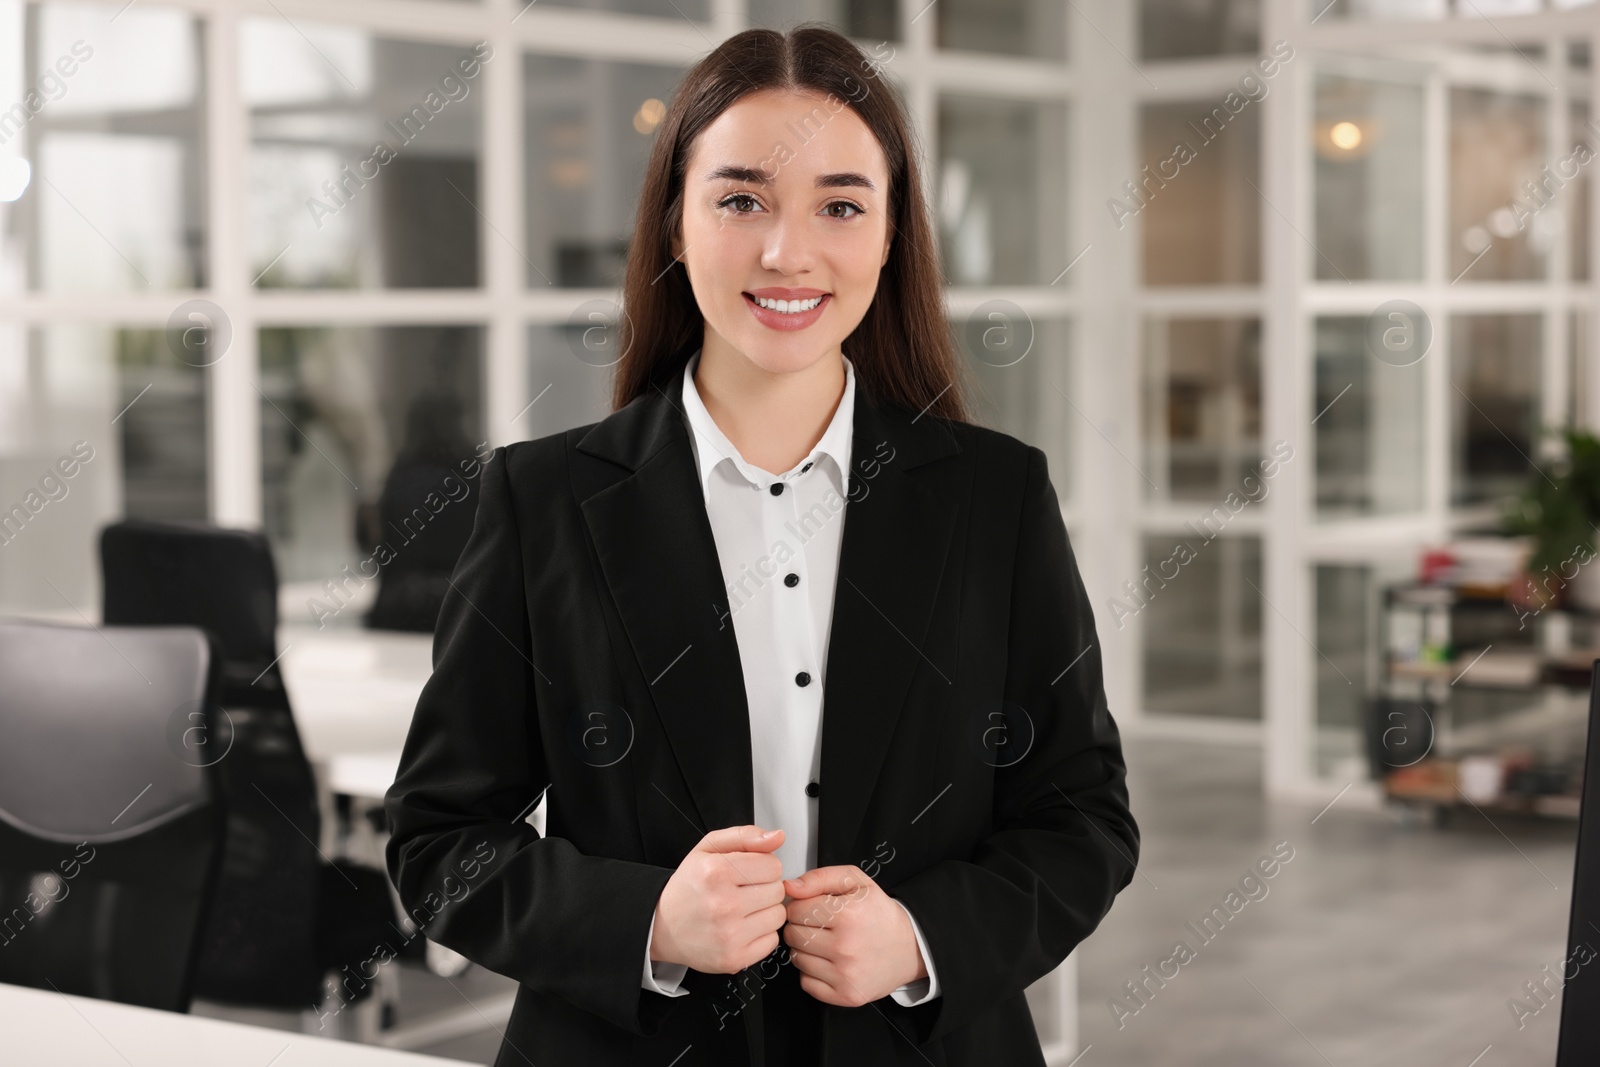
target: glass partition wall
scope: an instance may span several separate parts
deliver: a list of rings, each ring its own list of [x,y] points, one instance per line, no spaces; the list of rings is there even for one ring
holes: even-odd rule
[[[1102,633],[1133,729],[1175,736],[1260,739],[1268,793],[1326,803],[1349,785],[1354,800],[1376,798],[1362,755],[1362,707],[1380,684],[1383,588],[1415,577],[1421,550],[1455,535],[1495,529],[1501,504],[1557,453],[1551,427],[1586,423],[1595,409],[1589,249],[1595,237],[1588,167],[1597,151],[1590,59],[1600,12],[1588,3],[1498,5],[1327,0],[1199,5],[1143,0],[1137,11],[1099,24],[1109,48],[1085,57],[1085,81],[1125,92],[1098,148],[1117,163],[1100,167],[1084,242],[1113,251],[1107,272],[1087,276],[1080,351],[1114,352],[1127,367],[1085,380],[1100,432],[1081,437],[1083,541],[1094,546]],[[1209,32],[1183,30],[1205,8]],[[1118,538],[1133,524],[1142,539]]]
[[[1591,58],[1600,14],[1593,4],[1351,0],[1083,0],[1067,5],[1041,0],[559,0],[397,0],[383,8],[188,0],[181,7],[0,0],[0,104],[22,102],[0,118],[0,509],[31,500],[0,550],[0,612],[93,613],[97,526],[120,515],[197,518],[267,529],[287,583],[316,586],[358,560],[388,471],[419,431],[464,450],[552,433],[605,416],[610,361],[581,340],[593,314],[612,315],[645,158],[677,78],[715,42],[744,27],[822,19],[852,35],[910,103],[940,241],[951,329],[975,371],[979,418],[1043,448],[1096,610],[1112,706],[1127,730],[1260,742],[1268,792],[1316,800],[1363,780],[1357,724],[1376,671],[1377,600],[1383,583],[1412,574],[1419,547],[1484,524],[1551,446],[1543,428],[1600,411],[1594,315]],[[75,445],[93,453],[71,479],[29,496]],[[448,413],[424,426],[418,407]]]
[[[1315,455],[1304,509],[1293,520],[1296,542],[1283,561],[1283,578],[1306,606],[1296,617],[1306,641],[1288,632],[1282,697],[1310,692],[1311,713],[1285,724],[1269,742],[1268,769],[1286,789],[1331,792],[1352,781],[1368,789],[1361,737],[1361,699],[1379,687],[1383,668],[1382,588],[1415,577],[1420,549],[1449,537],[1496,529],[1501,506],[1560,452],[1556,428],[1589,421],[1589,307],[1597,294],[1588,263],[1594,219],[1588,170],[1600,141],[1588,124],[1595,90],[1589,66],[1599,11],[1589,4],[1524,5],[1525,10],[1402,10],[1402,5],[1340,3],[1308,29],[1314,48],[1300,108],[1314,117],[1286,177],[1303,195],[1307,240],[1292,248],[1298,317],[1292,342],[1306,346],[1290,390],[1301,397],[1289,410],[1307,426]]]

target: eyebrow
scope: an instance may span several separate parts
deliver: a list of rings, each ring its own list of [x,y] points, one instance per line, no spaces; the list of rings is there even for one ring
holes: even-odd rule
[[[729,180],[762,186],[770,185],[770,181],[763,171],[754,167],[735,165],[723,165],[711,171],[706,177],[707,181]],[[817,176],[814,185],[818,188],[859,187],[876,192],[876,185],[869,177],[857,172],[841,172]]]

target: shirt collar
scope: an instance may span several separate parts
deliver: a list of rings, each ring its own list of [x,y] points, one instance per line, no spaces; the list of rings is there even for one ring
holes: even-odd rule
[[[844,393],[823,435],[807,456],[788,472],[776,475],[748,463],[709,415],[694,383],[693,375],[701,354],[698,348],[685,365],[682,387],[684,413],[692,431],[698,475],[704,497],[709,504],[709,483],[712,472],[723,463],[730,463],[745,480],[758,489],[766,489],[774,482],[795,480],[809,464],[830,460],[828,475],[837,493],[844,494],[844,474],[849,468],[854,422],[855,380],[853,363],[841,354],[846,374]]]

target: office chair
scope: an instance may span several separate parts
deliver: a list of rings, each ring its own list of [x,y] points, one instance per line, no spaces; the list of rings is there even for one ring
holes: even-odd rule
[[[324,862],[316,847],[322,829],[315,778],[300,739],[276,658],[277,576],[269,544],[262,533],[196,524],[127,520],[107,526],[101,536],[105,622],[118,625],[190,624],[213,634],[219,647],[221,722],[213,753],[228,811],[227,846],[214,909],[203,938],[195,995],[210,1000],[267,1008],[307,1009],[324,1000],[324,976],[348,965],[353,972],[370,959],[377,944],[394,942],[396,914],[385,872],[363,865]],[[372,987],[362,981],[347,990],[349,1004],[368,998]]]
[[[192,627],[122,629],[0,620],[0,825],[0,981],[181,1012],[189,1009],[199,945],[223,850],[225,819],[214,768],[179,758],[184,734],[214,727],[217,658],[204,633]]]

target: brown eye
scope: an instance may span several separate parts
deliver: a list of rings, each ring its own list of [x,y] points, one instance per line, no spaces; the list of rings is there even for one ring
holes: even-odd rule
[[[833,214],[831,217],[843,220],[851,219],[865,213],[864,210],[854,203],[847,201],[837,201],[828,205],[825,210],[832,212],[834,208],[838,208],[842,207],[851,209],[856,213],[851,215],[845,215]]]

